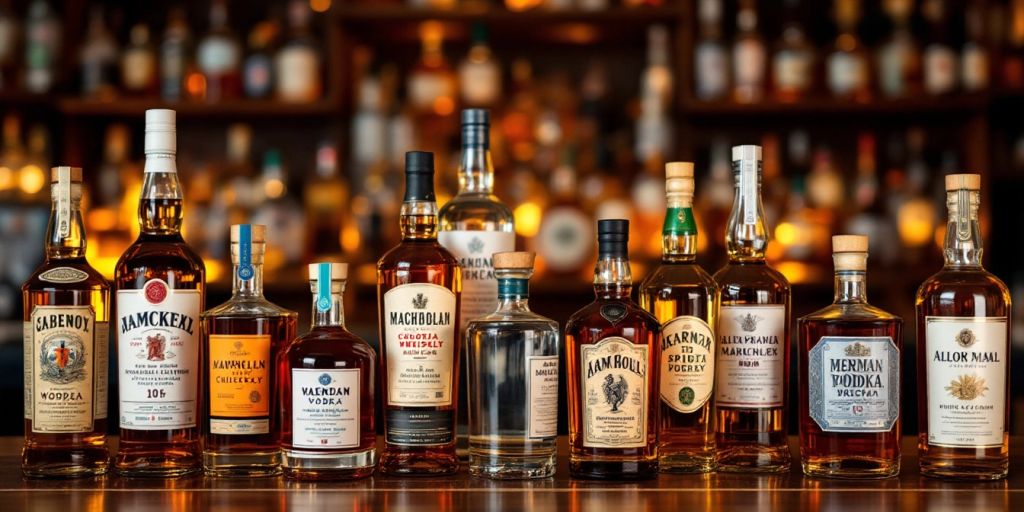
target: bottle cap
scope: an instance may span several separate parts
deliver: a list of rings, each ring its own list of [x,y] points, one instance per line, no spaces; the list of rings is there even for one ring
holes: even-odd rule
[[[433,152],[411,151],[406,153],[405,163],[406,185],[404,201],[435,201],[433,178],[434,174],[434,163]]]
[[[869,240],[868,236],[862,235],[837,235],[832,237],[833,253],[834,264],[837,271],[865,271],[868,253]]]
[[[832,237],[833,253],[862,253],[868,251],[868,236],[864,235],[836,235]]]
[[[472,108],[462,110],[461,115],[461,125],[490,125],[490,117],[488,109]]]
[[[348,274],[348,263],[328,263],[330,270],[330,279],[333,281],[340,281],[347,280]],[[308,276],[311,281],[316,281],[319,277],[321,263],[308,264]]]
[[[762,158],[762,150],[761,146],[755,145],[741,145],[739,146],[733,146],[731,151],[732,153],[732,161],[758,160],[759,162]]]
[[[50,179],[50,183],[58,183],[61,172],[69,173],[69,179],[70,183],[82,183],[83,179],[82,169],[80,167],[59,166],[51,168]]]
[[[489,111],[485,109],[473,108],[475,109],[464,109],[461,114],[461,140],[463,147],[478,147],[486,149],[489,148],[489,130],[490,118]]]
[[[963,189],[970,190],[980,190],[981,186],[981,176],[978,174],[951,174],[945,176],[945,187],[946,191],[954,191]]]
[[[242,226],[249,226],[250,242],[254,244],[261,243],[265,243],[266,226],[255,224],[237,224],[231,226],[231,244],[237,244],[241,242],[241,235],[244,230]]]
[[[493,254],[493,268],[497,270],[500,269],[534,269],[535,253],[531,252],[499,252]]]
[[[666,196],[670,206],[691,207],[694,193],[694,164],[691,162],[671,162],[666,164],[665,168],[666,174]]]
[[[147,109],[145,115],[145,135],[144,150],[146,154],[153,153],[176,153],[176,111],[168,109]]]
[[[624,258],[628,255],[627,249],[629,234],[629,221],[624,219],[603,219],[598,221],[598,235],[599,257],[619,257]]]

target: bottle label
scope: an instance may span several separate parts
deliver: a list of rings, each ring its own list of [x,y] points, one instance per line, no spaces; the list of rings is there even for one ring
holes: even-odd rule
[[[766,54],[764,46],[758,41],[751,39],[744,39],[737,42],[734,48],[733,74],[737,86],[754,87],[760,87],[763,82],[763,78],[766,62]]]
[[[226,335],[210,334],[209,339],[209,362],[210,432],[214,434],[240,435],[269,433],[270,397],[270,385],[269,380],[271,369],[270,353],[271,335]]]
[[[24,353],[25,417],[32,421],[32,433],[82,433],[94,431],[94,420],[106,418],[108,324],[95,322],[95,312],[91,306],[35,306],[29,320],[24,325]]]
[[[853,93],[858,89],[865,87],[867,80],[867,66],[864,59],[849,53],[838,52],[831,55],[828,59],[827,67],[828,83],[833,92],[840,95]]]
[[[810,350],[808,368],[808,395],[810,416],[824,432],[845,432],[872,433],[889,432],[899,418],[900,406],[900,353],[891,337],[825,336]]]
[[[614,336],[600,340],[597,344],[582,344],[580,350],[583,404],[583,443],[585,447],[602,448],[630,448],[645,447],[647,443],[648,380],[647,367],[649,346],[645,345],[635,345],[626,338]]]
[[[696,73],[695,74],[697,94],[700,99],[713,99],[721,96],[728,90],[728,78],[729,74],[728,55],[723,46],[714,42],[705,42],[698,45],[695,56]]]
[[[71,217],[72,210],[71,199],[71,169],[68,167],[58,167],[58,181],[56,189],[57,194],[56,207],[56,234],[59,238],[64,239],[70,236],[72,218]]]
[[[759,408],[781,407],[785,396],[784,382],[786,310],[784,305],[737,305],[733,306],[722,306],[720,312],[718,353],[716,375],[716,405],[720,407]]]
[[[276,74],[278,94],[284,99],[301,100],[315,100],[320,87],[320,73],[318,57],[313,49],[302,46],[285,47],[278,53]]]
[[[119,384],[120,428],[132,430],[160,430],[195,427],[197,422],[198,337],[201,291],[193,289],[173,289],[163,280],[151,279],[139,290],[119,290],[116,295]]]
[[[457,303],[455,294],[445,287],[427,283],[410,283],[393,288],[384,293],[384,340],[388,370],[387,405],[413,407],[451,405],[454,360],[457,337],[455,322]]]
[[[386,427],[385,432],[386,442],[393,445],[414,446],[432,446],[449,444],[454,441],[455,423],[454,410],[426,410],[390,409],[386,411]]]
[[[527,356],[527,371],[529,372],[528,405],[529,416],[528,421],[528,438],[533,439],[543,439],[557,437],[559,366],[558,356]]]
[[[752,225],[756,224],[758,212],[758,170],[759,162],[751,159],[739,161],[739,191],[742,202],[741,215],[741,223],[745,225]]]
[[[1005,417],[1008,355],[1007,350],[1008,323],[1006,318],[928,316],[925,320],[924,350],[927,358],[926,386],[928,414],[928,443],[937,446],[977,448],[1002,446],[1006,430]]]
[[[691,316],[681,316],[673,319],[663,325],[661,334],[660,379],[659,389],[662,402],[678,412],[690,413],[698,410],[706,404],[711,397],[714,382],[715,368],[714,335],[709,325],[702,319]]]
[[[497,282],[494,276],[492,257],[495,252],[515,251],[515,234],[511,232],[485,231],[443,231],[438,234],[438,242],[456,257],[462,270],[462,290],[460,322],[460,330],[464,330],[471,320],[494,312],[497,308]]]
[[[81,270],[70,267],[55,267],[40,274],[38,279],[47,282],[62,284],[71,284],[84,281],[88,278],[88,273]]]
[[[349,448],[358,447],[360,443],[361,381],[361,369],[305,369],[293,368],[291,372],[292,388],[292,446],[298,448]]]
[[[938,94],[948,92],[956,87],[957,78],[957,56],[949,46],[934,44],[925,49],[924,56],[924,87],[927,93]]]
[[[773,65],[773,73],[776,87],[783,90],[805,91],[809,88],[812,74],[812,58],[809,52],[793,50],[785,50],[777,53]]]

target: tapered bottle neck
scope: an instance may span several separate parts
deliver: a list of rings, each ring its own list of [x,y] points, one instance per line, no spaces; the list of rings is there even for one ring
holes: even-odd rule
[[[243,277],[243,275],[248,276],[247,272],[242,272],[243,266],[236,261],[233,265],[233,284],[232,293],[234,297],[253,298],[263,298],[263,264],[252,264],[248,267],[251,269],[251,277]]]
[[[407,201],[402,204],[400,212],[400,223],[403,240],[431,240],[437,238],[437,206],[435,201],[420,201]]]
[[[667,209],[663,227],[662,246],[662,260],[666,263],[693,263],[696,259],[697,247],[697,227],[691,206],[678,203],[673,204],[670,199]]]
[[[732,211],[727,225],[726,242],[730,262],[763,262],[769,238],[769,232],[761,197],[762,165],[760,159],[745,159],[733,161],[733,172],[735,179],[735,196]]]
[[[498,304],[497,313],[521,313],[530,311],[528,302],[529,294],[529,279],[532,274],[532,270],[522,269],[501,269],[495,271],[498,284]]]
[[[462,153],[458,177],[460,194],[492,194],[494,186],[494,169],[489,144],[489,124],[472,124],[462,126]]]
[[[835,272],[835,289],[834,302],[837,304],[862,304],[867,303],[866,280],[866,271],[854,271],[844,270]]]
[[[595,295],[601,299],[620,299],[625,300],[630,298],[632,287],[632,279],[628,257],[619,255],[602,255],[596,264],[594,281]]]
[[[66,185],[66,189],[62,190],[60,184],[54,183],[51,187],[52,205],[46,233],[46,239],[45,256],[47,261],[54,260],[85,258],[86,249],[86,238],[84,224],[81,212],[82,183],[73,183]]]
[[[312,327],[345,327],[344,306],[343,301],[344,283],[340,284],[341,289],[334,291],[334,284],[330,293],[323,297],[318,294],[316,283],[314,281],[313,287]],[[328,300],[320,302],[324,298]]]
[[[960,189],[947,192],[947,204],[949,216],[945,238],[944,249],[945,266],[957,268],[982,268],[983,247],[980,224],[978,217],[980,202],[980,192],[976,190]]]

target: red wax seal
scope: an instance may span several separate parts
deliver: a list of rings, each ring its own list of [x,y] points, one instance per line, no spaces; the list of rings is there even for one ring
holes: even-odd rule
[[[144,294],[148,302],[152,304],[160,304],[165,300],[168,294],[167,285],[161,281],[157,280],[152,280],[147,283],[144,288]]]

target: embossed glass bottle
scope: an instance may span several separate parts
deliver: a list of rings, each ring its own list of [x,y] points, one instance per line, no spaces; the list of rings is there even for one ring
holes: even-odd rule
[[[490,115],[487,109],[465,109],[461,115],[461,133],[462,153],[458,174],[459,192],[438,211],[439,227],[438,242],[458,259],[462,272],[462,291],[459,328],[464,332],[471,320],[494,312],[498,303],[497,286],[491,258],[494,253],[515,251],[515,237],[512,211],[494,195],[494,170],[489,145]],[[467,404],[469,379],[461,379],[459,392],[457,448],[461,456],[465,456],[468,418],[474,411]],[[459,372],[466,376],[468,357],[465,349],[461,356]]]
[[[866,295],[866,277],[868,237],[860,235],[839,235],[832,238],[835,267],[835,299],[833,304],[798,320],[800,391],[800,447],[803,472],[807,475],[838,478],[883,478],[898,475],[900,468],[901,419],[900,407],[902,335],[903,320],[869,304]]]
[[[204,431],[203,468],[210,476],[231,477],[271,476],[281,473],[280,460],[278,414],[280,386],[273,366],[279,353],[296,337],[297,314],[267,301],[263,295],[263,263],[265,252],[265,226],[243,224],[231,226],[231,247],[233,286],[232,297],[226,302],[203,313],[202,318],[203,418],[207,422]]]
[[[557,322],[532,312],[528,305],[528,281],[533,272],[534,254],[523,252],[503,252],[494,254],[494,268],[498,283],[499,304],[495,312],[472,321],[467,330],[469,380],[470,432],[470,472],[475,475],[501,479],[542,478],[554,475],[558,416],[559,358],[559,327]]]
[[[573,477],[614,480],[654,478],[658,471],[657,448],[658,408],[657,389],[658,362],[655,348],[660,332],[659,321],[631,300],[632,281],[627,253],[629,221],[617,219],[598,220],[599,257],[595,270],[594,284],[596,300],[572,315],[566,326],[566,345],[567,377],[570,418],[570,470]]]
[[[713,398],[716,346],[714,332],[718,310],[717,286],[712,278],[696,262],[697,228],[692,209],[694,190],[693,164],[688,162],[673,162],[666,165],[666,185],[667,207],[663,230],[663,249],[662,262],[643,282],[640,289],[640,305],[661,322],[661,334],[656,349],[660,367],[658,400],[660,410],[658,444],[659,468],[661,472],[706,472],[713,469],[715,443]]]
[[[728,263],[713,276],[719,288],[719,312],[715,391],[716,409],[716,470],[728,472],[788,472],[791,460],[787,434],[787,420],[790,332],[790,286],[783,275],[765,264],[765,253],[769,239],[769,232],[760,193],[762,173],[761,146],[745,145],[732,148],[732,164],[736,185],[736,194],[726,233],[726,243],[729,255]]]
[[[297,338],[280,354],[276,365],[280,390],[279,423],[281,429],[282,465],[286,477],[302,480],[323,480],[359,478],[372,475],[376,460],[376,437],[374,407],[376,379],[376,354],[366,342],[346,329],[342,299],[347,279],[348,265],[343,263],[318,263],[309,265],[309,275],[313,296],[312,327],[309,332]]]
[[[975,174],[946,175],[945,181],[949,214],[944,247],[945,263],[941,271],[927,279],[918,290],[916,300],[918,359],[919,460],[921,473],[933,477],[973,480],[993,480],[1007,477],[1009,461],[1010,381],[1009,370],[1011,297],[1005,284],[983,268],[981,231],[978,219],[981,177]]]
[[[110,288],[105,280],[85,259],[86,240],[80,205],[82,194],[82,172],[81,168],[55,167],[51,171],[53,205],[47,229],[45,261],[23,286],[24,322],[24,430],[25,440],[22,452],[22,472],[28,477],[74,477],[99,475],[107,472],[110,458],[107,446],[108,327]]]

